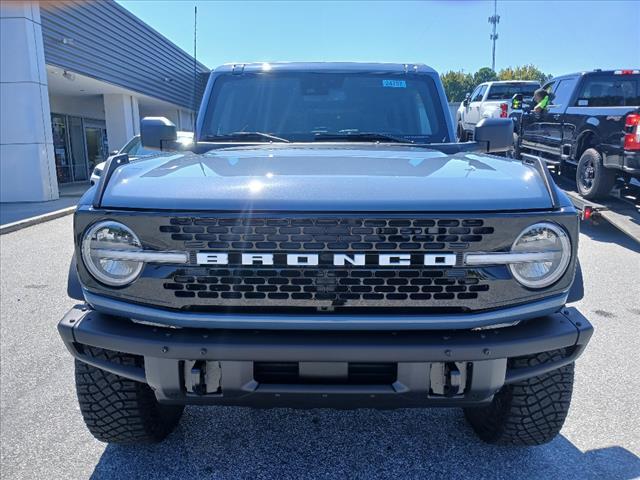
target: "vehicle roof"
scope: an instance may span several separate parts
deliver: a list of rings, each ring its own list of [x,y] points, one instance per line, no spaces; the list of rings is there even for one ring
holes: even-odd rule
[[[639,70],[637,69],[625,69],[621,68],[619,69],[613,69],[605,70],[597,69],[588,71],[584,71],[571,73],[556,76],[548,80],[546,83],[560,79],[568,78],[572,77],[581,76],[592,74],[613,74],[617,71],[624,70]]]
[[[212,70],[212,73],[220,73],[231,72],[237,69],[241,69],[245,72],[284,71],[319,72],[370,72],[393,73],[437,73],[433,68],[421,63],[378,63],[356,62],[253,62],[251,63],[232,63],[224,64]]]
[[[194,135],[192,131],[183,131],[179,130],[175,133],[177,133],[177,136],[183,136],[185,137]],[[135,136],[131,138],[139,138],[140,136],[140,134],[134,135]],[[130,140],[126,143],[128,143],[132,140]]]
[[[483,85],[504,84],[540,84],[540,82],[536,80],[504,80],[500,81],[492,81],[484,82],[478,85]]]

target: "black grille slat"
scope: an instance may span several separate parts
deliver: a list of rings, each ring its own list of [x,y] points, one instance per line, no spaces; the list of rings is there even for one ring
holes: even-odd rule
[[[197,240],[209,242],[208,247],[225,249],[230,247],[247,251],[295,250],[304,251],[335,251],[394,250],[411,251],[452,249],[457,250],[465,249],[465,242],[481,242],[484,236],[494,234],[493,227],[484,226],[483,220],[477,219],[361,219],[345,218],[337,219],[327,218],[304,219],[297,218],[285,219],[223,218],[200,219],[171,218],[168,225],[159,226],[159,231],[170,236],[175,241],[188,241]]]
[[[337,301],[354,300],[365,302],[370,301],[427,300],[476,299],[479,292],[489,291],[489,285],[474,277],[466,269],[457,269],[448,271],[453,278],[443,277],[443,271],[425,270],[390,270],[360,267],[341,270],[300,268],[296,269],[266,268],[262,266],[257,267],[227,270],[217,269],[187,268],[176,270],[171,280],[164,284],[164,288],[173,292],[177,297],[191,296],[188,292],[207,290],[209,292],[226,292],[222,295],[197,295],[201,298],[297,300]]]

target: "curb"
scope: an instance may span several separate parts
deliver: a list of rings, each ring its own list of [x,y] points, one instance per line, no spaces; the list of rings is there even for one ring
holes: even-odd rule
[[[76,210],[76,205],[41,215],[10,223],[0,226],[0,236],[12,232],[13,232],[35,225],[59,218],[71,214]]]

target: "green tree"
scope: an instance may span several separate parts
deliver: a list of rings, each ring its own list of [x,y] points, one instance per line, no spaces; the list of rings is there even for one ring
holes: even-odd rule
[[[501,80],[537,80],[543,83],[553,77],[550,75],[546,74],[532,64],[524,65],[523,66],[509,67],[503,69],[498,72],[498,78]]]
[[[473,75],[474,84],[477,85],[481,83],[498,80],[498,76],[495,71],[488,67],[483,67]]]
[[[466,93],[471,92],[474,87],[474,79],[472,75],[461,71],[449,71],[441,75],[441,80],[448,98],[449,102],[461,102],[465,98]]]

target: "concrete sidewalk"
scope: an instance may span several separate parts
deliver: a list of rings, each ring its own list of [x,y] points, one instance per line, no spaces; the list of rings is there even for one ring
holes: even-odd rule
[[[90,187],[89,183],[82,183],[69,186],[60,187],[60,199],[44,202],[22,202],[0,203],[0,225],[4,226],[7,224],[18,222],[29,219],[33,217],[38,217],[62,210],[63,209],[75,206],[86,190]]]

